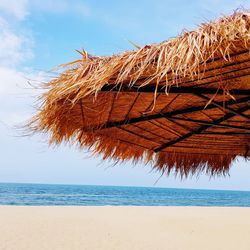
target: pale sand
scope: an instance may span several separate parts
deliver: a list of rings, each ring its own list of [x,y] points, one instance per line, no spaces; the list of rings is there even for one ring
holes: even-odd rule
[[[0,206],[0,249],[19,249],[31,250],[48,249],[54,250],[57,249],[84,249],[93,250],[97,249],[118,250],[122,249],[126,250],[141,249],[145,250],[150,249],[189,250],[214,250],[219,249],[246,250],[250,250],[250,208],[218,208],[196,207],[32,207]]]

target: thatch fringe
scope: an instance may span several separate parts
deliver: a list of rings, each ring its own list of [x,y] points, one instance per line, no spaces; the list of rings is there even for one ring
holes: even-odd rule
[[[181,177],[187,177],[190,175],[197,175],[202,172],[207,174],[211,176],[218,175],[226,175],[229,171],[230,167],[232,163],[235,159],[237,155],[213,155],[209,154],[207,155],[201,154],[197,154],[193,157],[190,157],[190,155],[181,153],[171,152],[171,154],[161,153],[157,154],[157,159],[155,165],[157,169],[168,175],[171,173],[180,174]]]
[[[80,147],[84,148],[88,147],[93,153],[98,155],[101,154],[104,160],[111,159],[115,162],[124,162],[130,160],[135,164],[139,161],[144,161],[144,164],[155,162],[152,167],[163,174],[167,175],[174,174],[179,175],[182,177],[186,177],[196,175],[203,172],[211,176],[218,175],[226,175],[229,171],[231,165],[237,155],[233,154],[220,155],[216,154],[202,154],[189,152],[192,154],[176,152],[161,152],[155,155],[152,150],[146,149],[141,145],[132,144],[129,141],[115,140],[111,137],[106,135],[99,136],[99,137],[92,133],[93,134],[81,134],[81,138],[76,139],[81,142]]]

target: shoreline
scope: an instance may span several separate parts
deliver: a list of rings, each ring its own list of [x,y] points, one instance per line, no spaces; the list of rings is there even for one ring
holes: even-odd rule
[[[89,249],[93,250],[98,249],[128,249],[132,250],[137,249],[162,249],[191,250],[202,249],[206,250],[211,249],[231,249],[248,250],[250,243],[250,207],[213,207],[149,206],[28,206],[0,205],[0,219],[1,223],[0,230],[0,249]]]

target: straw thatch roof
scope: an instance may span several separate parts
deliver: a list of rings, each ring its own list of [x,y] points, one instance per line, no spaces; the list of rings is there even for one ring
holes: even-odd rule
[[[81,52],[82,58],[65,66],[65,70],[46,85],[47,90],[42,97],[43,102],[40,110],[33,120],[33,130],[50,134],[52,143],[58,144],[64,141],[77,144],[82,148],[87,148],[102,155],[104,159],[109,158],[119,161],[123,161],[131,159],[136,162],[141,160],[152,163],[153,167],[167,174],[173,171],[185,176],[202,171],[212,174],[218,174],[227,172],[232,161],[238,156],[249,157],[250,153],[250,44],[250,11],[237,11],[233,15],[208,23],[200,25],[195,31],[183,33],[175,38],[158,44],[148,45],[116,55],[105,57],[90,56],[86,51]]]

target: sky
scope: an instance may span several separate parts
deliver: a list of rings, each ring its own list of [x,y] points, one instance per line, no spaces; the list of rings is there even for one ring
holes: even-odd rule
[[[55,147],[48,146],[47,138],[41,135],[25,136],[21,127],[36,111],[35,106],[36,98],[42,90],[32,88],[50,79],[53,75],[52,69],[59,65],[79,58],[79,54],[75,50],[86,49],[90,54],[103,55],[109,55],[133,48],[129,40],[141,46],[166,40],[176,36],[184,29],[189,30],[195,29],[199,24],[213,19],[223,15],[231,14],[237,8],[250,8],[250,0],[199,0],[190,1],[180,0],[170,1],[156,0],[152,1],[140,0],[115,1],[111,0],[102,1],[92,0],[0,0],[0,157],[0,182],[45,183],[54,183],[77,184],[143,186],[182,188],[250,190],[250,162],[239,158],[233,163],[229,177],[211,177],[204,175],[183,180],[172,175],[168,177],[164,176],[159,179],[159,173],[151,171],[150,167],[140,164],[134,165],[130,162],[113,167],[111,162],[102,162],[100,157],[93,157],[91,153],[80,151],[74,146],[62,145]]]

